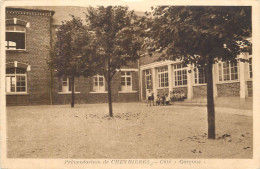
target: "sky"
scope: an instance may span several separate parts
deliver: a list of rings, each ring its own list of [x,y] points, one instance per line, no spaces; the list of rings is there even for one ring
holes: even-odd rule
[[[151,11],[151,7],[153,2],[157,2],[154,0],[105,0],[85,1],[74,0],[68,1],[54,1],[46,0],[42,1],[38,0],[25,0],[27,1],[20,0],[15,2],[15,0],[6,0],[4,1],[8,2],[14,6],[58,6],[87,6],[92,5],[90,6],[101,5],[105,5],[103,6],[112,5],[126,5],[128,6],[130,10],[140,11],[144,12],[147,11]],[[32,5],[32,1],[34,2]]]

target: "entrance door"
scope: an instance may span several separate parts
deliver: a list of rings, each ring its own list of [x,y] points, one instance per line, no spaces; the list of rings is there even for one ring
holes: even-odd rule
[[[151,70],[146,70],[145,73],[145,79],[146,93],[146,100],[147,98],[147,94],[150,92],[148,90],[152,91],[153,90],[152,81],[152,77]]]

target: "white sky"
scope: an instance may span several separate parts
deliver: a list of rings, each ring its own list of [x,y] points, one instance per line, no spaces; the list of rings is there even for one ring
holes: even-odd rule
[[[128,7],[132,10],[145,12],[146,11],[151,11],[151,6],[154,6],[151,4],[157,1],[155,0],[97,0],[93,1],[83,0],[72,0],[68,1],[64,0],[65,1],[49,0],[43,0],[45,1],[38,0],[5,0],[6,5],[17,6],[67,6],[93,6],[100,5],[104,6],[113,5],[123,5],[130,6]]]
[[[145,0],[131,0],[133,1],[129,0],[122,0],[128,3],[127,4],[131,10],[139,11],[143,11],[143,12],[147,11],[151,11],[151,6],[153,5],[149,3],[149,0],[148,2]]]

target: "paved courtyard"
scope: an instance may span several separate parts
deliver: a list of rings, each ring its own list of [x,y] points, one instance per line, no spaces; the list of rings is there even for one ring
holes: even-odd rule
[[[201,158],[252,158],[253,149],[252,128],[253,121],[252,116],[252,110],[226,108],[216,107],[216,128],[217,140],[211,140],[207,139],[207,114],[206,107],[190,106],[176,106],[178,105],[146,107],[146,103],[113,103],[114,118],[108,118],[108,104],[92,104],[76,105],[72,110],[69,105],[41,106],[13,107],[7,107],[7,149],[9,158],[83,158],[87,159],[96,158]]]

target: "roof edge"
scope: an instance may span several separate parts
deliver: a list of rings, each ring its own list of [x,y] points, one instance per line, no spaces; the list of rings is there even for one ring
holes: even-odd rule
[[[11,11],[15,11],[28,12],[32,12],[47,13],[51,13],[51,15],[52,17],[55,13],[55,11],[50,10],[36,9],[30,9],[24,8],[10,7],[6,7],[6,12],[7,10]]]

